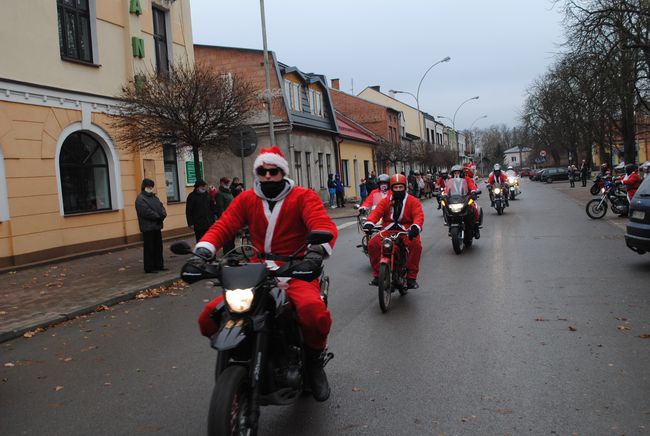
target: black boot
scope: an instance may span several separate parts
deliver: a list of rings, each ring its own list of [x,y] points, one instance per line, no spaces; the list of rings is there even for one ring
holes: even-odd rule
[[[324,368],[327,362],[333,355],[329,354],[324,350],[316,350],[306,347],[305,346],[306,356],[306,377],[312,392],[313,397],[320,402],[326,401],[330,395],[330,388]]]

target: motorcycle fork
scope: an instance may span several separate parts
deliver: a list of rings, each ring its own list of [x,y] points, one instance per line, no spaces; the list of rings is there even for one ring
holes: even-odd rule
[[[254,348],[254,353],[252,357],[252,364],[250,377],[251,383],[250,412],[249,422],[254,434],[256,435],[260,413],[260,406],[259,402],[261,381],[263,371],[265,371],[269,334],[265,327],[257,332]]]

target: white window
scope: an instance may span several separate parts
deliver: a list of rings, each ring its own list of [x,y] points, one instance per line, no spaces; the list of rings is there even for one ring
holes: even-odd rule
[[[0,150],[0,222],[8,221],[10,217],[9,211],[8,198],[4,162],[4,158],[3,153],[1,148]]]
[[[310,109],[311,114],[321,117],[323,116],[322,99],[322,94],[314,89],[309,89],[309,93]]]
[[[292,107],[294,111],[301,111],[301,85],[297,83],[292,83]]]
[[[292,107],[292,101],[291,94],[292,86],[292,82],[286,79],[284,81],[284,85],[285,97],[288,107]]]

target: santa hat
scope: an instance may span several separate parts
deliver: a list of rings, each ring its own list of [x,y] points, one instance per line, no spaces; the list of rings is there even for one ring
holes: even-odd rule
[[[257,157],[254,162],[254,172],[260,167],[265,164],[270,165],[275,165],[283,171],[285,176],[289,174],[289,166],[287,161],[278,146],[275,145],[269,148],[265,148],[261,149],[260,153]]]

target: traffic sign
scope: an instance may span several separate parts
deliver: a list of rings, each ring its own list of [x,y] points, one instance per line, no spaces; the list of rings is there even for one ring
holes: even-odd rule
[[[546,151],[544,150],[540,150],[539,154],[542,158],[546,157]]]

